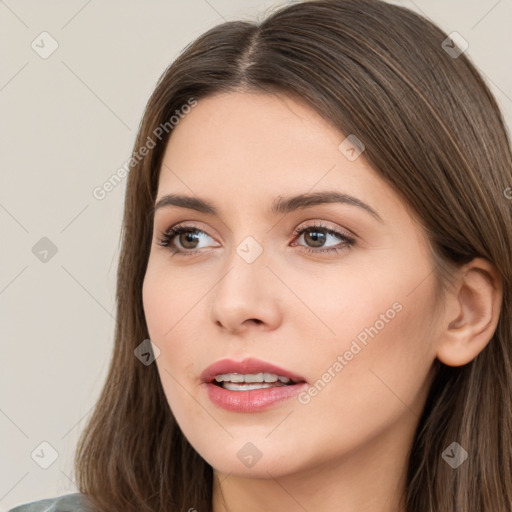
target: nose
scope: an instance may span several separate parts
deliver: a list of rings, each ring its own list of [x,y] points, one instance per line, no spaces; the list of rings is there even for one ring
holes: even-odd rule
[[[272,330],[278,327],[282,318],[283,294],[283,286],[267,265],[267,259],[262,255],[250,264],[236,254],[230,261],[231,265],[227,272],[223,275],[215,287],[210,308],[210,317],[219,329],[238,334],[254,328],[266,330]]]

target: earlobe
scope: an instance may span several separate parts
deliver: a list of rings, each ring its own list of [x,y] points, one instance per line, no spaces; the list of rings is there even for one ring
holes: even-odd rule
[[[484,258],[475,258],[460,269],[460,277],[455,288],[451,291],[447,300],[449,305],[446,309],[447,314],[445,327],[439,338],[436,355],[441,362],[449,366],[460,366],[468,363],[472,360],[484,349],[491,339],[495,331],[500,316],[503,294],[502,278],[494,265]]]

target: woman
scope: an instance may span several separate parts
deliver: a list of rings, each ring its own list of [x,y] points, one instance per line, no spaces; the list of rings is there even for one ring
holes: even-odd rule
[[[188,47],[162,76],[146,108],[135,145],[126,194],[123,243],[118,272],[116,342],[107,382],[77,450],[76,470],[79,493],[14,510],[188,511],[325,510],[392,512],[512,511],[512,280],[511,150],[504,122],[493,97],[457,41],[409,10],[374,0],[314,0],[288,6],[259,23],[229,22],[213,28]]]

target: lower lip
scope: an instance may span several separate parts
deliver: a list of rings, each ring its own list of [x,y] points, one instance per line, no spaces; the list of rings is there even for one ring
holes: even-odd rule
[[[258,412],[269,408],[276,404],[294,397],[307,387],[307,383],[303,383],[286,386],[281,386],[244,391],[231,391],[211,383],[205,383],[210,400],[217,406],[229,411],[238,412]]]

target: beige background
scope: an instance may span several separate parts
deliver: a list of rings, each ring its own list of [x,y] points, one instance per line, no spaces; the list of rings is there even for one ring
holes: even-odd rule
[[[124,189],[124,181],[102,200],[94,199],[92,189],[103,184],[129,157],[142,111],[158,77],[186,44],[215,24],[237,18],[256,19],[279,2],[211,0],[175,1],[96,0],[42,1],[0,0],[1,67],[0,71],[1,145],[0,217],[2,240],[0,255],[0,335],[2,344],[0,414],[0,510],[4,511],[20,503],[77,491],[73,482],[72,461],[76,439],[98,395],[105,376],[113,340],[115,278]],[[397,2],[427,15],[447,32],[458,31],[469,43],[468,53],[486,77],[505,114],[510,127],[512,118],[511,0],[406,0]],[[43,236],[51,240],[58,251],[42,262],[32,249]],[[50,40],[37,37],[46,30],[60,46],[45,60],[30,46],[35,39],[41,51],[51,49]],[[59,456],[46,470],[39,465],[51,462],[52,449],[40,444],[47,441]]]

